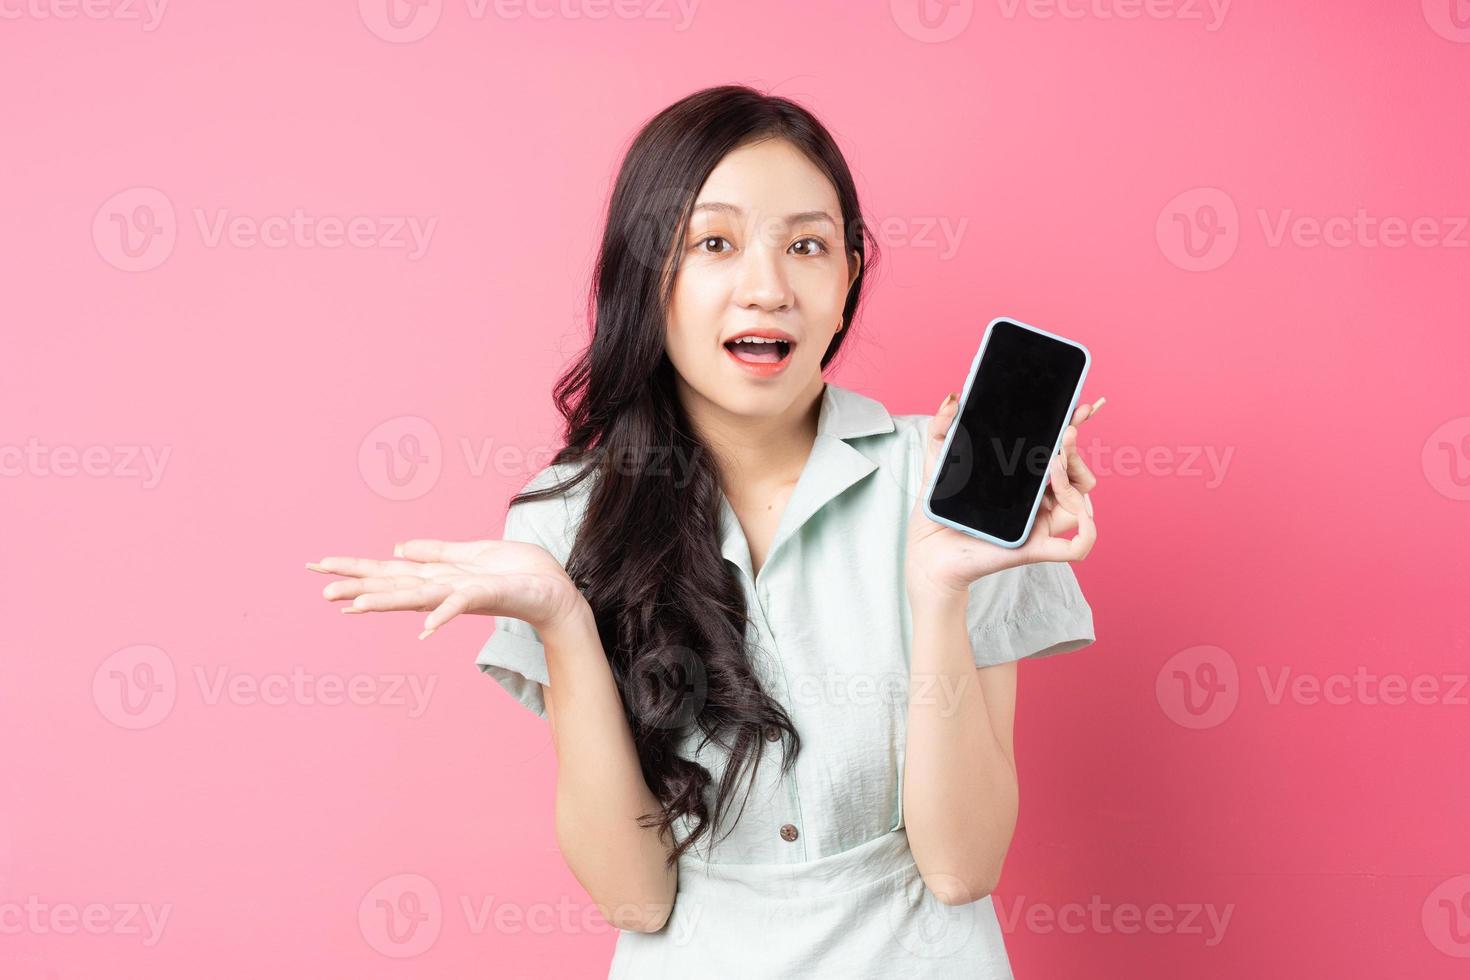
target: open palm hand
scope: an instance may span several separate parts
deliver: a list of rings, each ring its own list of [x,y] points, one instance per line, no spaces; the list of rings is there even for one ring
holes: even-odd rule
[[[463,542],[413,538],[395,547],[393,560],[332,556],[306,566],[316,572],[346,576],[325,586],[322,595],[329,600],[352,600],[344,614],[401,610],[428,612],[421,639],[459,614],[499,615],[522,620],[543,632],[566,620],[584,600],[560,564],[542,547],[524,542],[492,539]]]
[[[1012,566],[1045,561],[1081,561],[1090,551],[1098,536],[1089,494],[1098,482],[1077,451],[1078,427],[1101,406],[1102,401],[1079,407],[1063,434],[1062,453],[1052,455],[1048,463],[1047,487],[1028,538],[1020,548],[1005,548],[934,522],[924,512],[922,498],[916,501],[910,519],[906,562],[911,583],[941,591],[966,592],[970,584],[983,576]],[[950,396],[931,419],[926,439],[924,472],[920,487],[927,487],[948,432],[958,412],[957,401]],[[1073,531],[1078,532],[1071,540],[1060,536]]]

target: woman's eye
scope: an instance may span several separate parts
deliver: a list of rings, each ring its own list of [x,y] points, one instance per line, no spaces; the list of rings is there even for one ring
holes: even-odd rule
[[[709,242],[722,242],[729,245],[729,242],[721,236],[714,235],[702,237],[696,244],[696,247],[706,251],[712,251],[704,248]],[[724,250],[718,248],[713,251],[717,253]]]
[[[826,245],[822,240],[812,237],[808,237],[799,240],[791,246],[795,248],[805,243],[811,243],[808,250],[798,254],[804,254],[811,255],[822,254],[826,252]],[[810,250],[815,248],[817,251]]]

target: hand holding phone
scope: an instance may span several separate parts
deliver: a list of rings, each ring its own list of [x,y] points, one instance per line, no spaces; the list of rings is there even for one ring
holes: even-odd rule
[[[997,318],[988,325],[955,410],[942,407],[932,424],[921,499],[924,521],[913,529],[925,540],[922,547],[931,576],[953,584],[1011,565],[1050,560],[1071,561],[1085,557],[1096,534],[1089,503],[1083,496],[1097,482],[1075,451],[1075,427],[1103,403],[1076,408],[1091,356],[1083,345],[1010,318]],[[1010,555],[950,547],[962,534],[1009,550]],[[1056,536],[1076,528],[1079,535],[1070,541]]]

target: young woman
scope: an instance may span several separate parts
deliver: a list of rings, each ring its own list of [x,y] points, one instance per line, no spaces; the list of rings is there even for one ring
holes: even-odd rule
[[[1069,563],[1085,558],[1097,537],[1088,493],[1097,483],[1076,452],[1077,427],[1096,406],[1080,407],[1051,466],[1043,510],[1025,547],[1005,550],[928,521],[918,500],[957,407],[951,394],[933,415],[891,415],[880,402],[823,380],[823,373],[848,337],[875,254],[847,165],[824,126],[796,103],[727,85],[694,93],[652,118],[628,149],[612,195],[595,276],[593,341],[555,387],[568,445],[510,502],[503,541],[405,541],[388,561],[332,557],[310,567],[347,577],[325,587],[327,599],[353,601],[342,611],[429,610],[424,637],[462,612],[497,616],[497,629],[478,656],[479,667],[550,724],[558,762],[554,833],[569,866],[619,934],[611,977],[1010,977],[991,897],[1016,823],[1018,798],[1013,741],[1017,659],[1076,650],[1094,641],[1092,615]]]

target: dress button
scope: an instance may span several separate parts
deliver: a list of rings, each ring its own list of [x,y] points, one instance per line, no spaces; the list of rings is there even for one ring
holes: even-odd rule
[[[790,842],[796,840],[798,836],[798,829],[792,824],[788,823],[783,825],[780,829],[780,834],[783,840]]]
[[[765,738],[770,741],[777,741],[781,738],[781,733],[779,728],[775,726],[767,726],[765,730]]]

